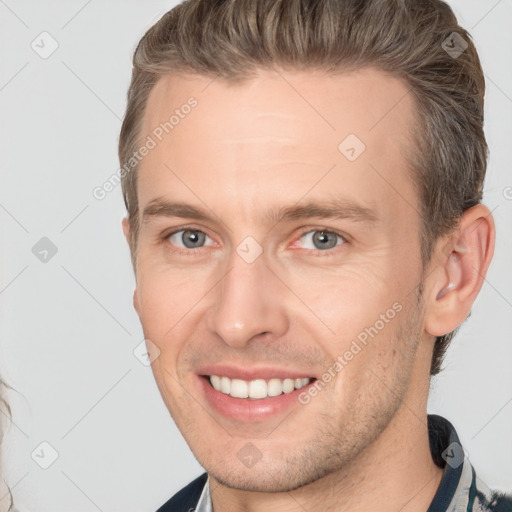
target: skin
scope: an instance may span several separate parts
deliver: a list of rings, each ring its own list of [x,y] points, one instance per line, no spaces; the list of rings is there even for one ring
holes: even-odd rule
[[[146,336],[161,352],[151,366],[165,404],[197,459],[209,474],[214,511],[243,510],[426,511],[440,482],[442,470],[433,463],[429,450],[426,411],[434,337],[451,331],[466,318],[483,281],[494,249],[494,223],[487,207],[480,205],[466,211],[457,230],[439,240],[427,269],[423,269],[420,256],[418,203],[406,157],[411,143],[407,136],[414,124],[414,103],[402,81],[367,67],[356,72],[328,76],[320,72],[260,71],[254,79],[235,85],[198,75],[164,76],[151,91],[143,123],[144,138],[192,95],[199,104],[140,162],[138,186],[139,214],[157,197],[209,209],[209,220],[151,215],[140,225],[134,303]],[[196,373],[200,365],[225,362],[248,367],[273,365],[320,378],[365,328],[371,326],[396,302],[403,308],[307,405],[297,404],[268,420],[256,422],[230,420],[214,410],[201,394]],[[313,201],[323,204],[331,197],[353,202],[374,212],[375,222],[315,217],[273,223],[265,218],[266,210]],[[356,134],[367,149],[352,163],[337,148],[348,134]],[[264,251],[253,263],[247,263],[235,250],[247,236],[252,236]],[[183,231],[169,238],[170,231],[194,229],[207,234],[194,253],[184,245]],[[249,441],[262,456],[254,466],[246,467],[236,455]],[[321,230],[340,233],[345,239],[330,235],[336,246],[325,250],[311,237]],[[124,236],[129,237],[129,221],[123,219]],[[450,283],[450,289],[440,300],[435,297]]]

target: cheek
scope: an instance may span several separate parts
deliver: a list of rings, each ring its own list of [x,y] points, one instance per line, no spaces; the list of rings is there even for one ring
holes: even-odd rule
[[[188,270],[171,270],[167,268],[159,268],[155,266],[150,269],[139,271],[137,290],[141,312],[146,320],[158,323],[173,324],[178,318],[185,317],[188,310],[192,312],[194,305],[198,303],[208,290],[207,283],[198,273],[193,273]]]
[[[201,303],[207,293],[208,288],[203,280],[186,272],[157,271],[152,268],[151,272],[140,272],[138,279],[137,290],[141,323],[144,331],[144,336],[156,344],[160,351],[160,357],[167,367],[173,367],[186,340],[190,337],[198,323],[201,309]]]
[[[371,273],[369,268],[364,272],[355,268],[351,271],[345,268],[342,274],[327,276],[318,271],[315,275],[310,273],[301,282],[295,281],[294,285],[298,295],[314,314],[305,311],[302,302],[297,306],[296,315],[302,328],[309,331],[311,339],[320,345],[331,363],[325,369],[325,378],[340,397],[345,396],[347,400],[354,399],[354,395],[361,386],[367,388],[369,379],[375,380],[373,373],[380,374],[393,371],[397,364],[400,340],[397,340],[397,333],[405,315],[404,308],[405,294],[399,285],[393,287],[388,283],[396,283],[385,271],[374,266]],[[382,272],[383,277],[377,275],[378,270]],[[314,289],[310,286],[315,283]]]
[[[388,275],[378,276],[375,264],[372,271],[346,267],[337,272],[326,273],[325,271],[308,272],[301,280],[297,279],[290,281],[291,287],[302,302],[297,305],[296,315],[304,322],[308,318],[309,329],[316,334],[314,338],[320,340],[330,340],[331,348],[337,349],[337,354],[346,349],[346,344],[361,334],[360,338],[364,338],[365,328],[370,328],[377,322],[378,331],[383,330],[381,315],[385,315],[384,322],[394,317],[393,304],[401,302],[402,293],[400,289],[394,289],[389,283],[394,281]],[[327,350],[331,355],[333,350]]]

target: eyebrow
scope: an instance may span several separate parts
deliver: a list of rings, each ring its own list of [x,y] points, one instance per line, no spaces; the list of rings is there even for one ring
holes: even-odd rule
[[[285,221],[290,221],[311,218],[323,218],[348,220],[370,224],[376,223],[379,219],[375,211],[355,202],[342,199],[325,199],[320,202],[314,201],[303,204],[268,209],[264,216],[266,222],[273,225]],[[170,217],[191,218],[202,221],[212,220],[216,216],[210,213],[208,209],[184,203],[174,202],[159,197],[154,199],[145,206],[142,216],[142,222],[146,223],[153,217]]]

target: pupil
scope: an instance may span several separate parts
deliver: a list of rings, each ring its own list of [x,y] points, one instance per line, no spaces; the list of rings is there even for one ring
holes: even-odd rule
[[[335,246],[336,242],[335,238],[333,238],[333,242],[329,243],[329,234],[322,231],[321,231],[316,235],[314,236],[314,240],[319,243],[319,245],[323,246],[322,248],[326,247],[331,248]]]
[[[194,246],[193,245],[200,241],[201,238],[200,233],[192,231],[186,231],[183,236],[185,240],[184,241],[185,246],[189,247],[190,249],[190,245]]]

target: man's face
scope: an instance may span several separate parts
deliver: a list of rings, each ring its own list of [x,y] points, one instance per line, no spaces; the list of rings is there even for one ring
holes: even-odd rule
[[[367,456],[393,423],[397,430],[415,419],[410,411],[422,404],[418,391],[427,379],[431,346],[419,341],[425,336],[416,288],[422,277],[419,240],[419,208],[406,159],[414,107],[403,83],[376,70],[366,69],[354,73],[331,76],[310,72],[260,72],[257,78],[235,85],[201,76],[170,76],[159,81],[151,93],[144,118],[142,140],[149,135],[158,143],[140,163],[138,183],[139,212],[142,218],[138,243],[137,286],[134,301],[145,335],[161,352],[151,364],[162,398],[196,457],[211,476],[232,487],[254,490],[288,490],[348,466],[365,448]],[[180,119],[159,142],[153,131],[177,110]],[[318,211],[299,209],[307,205],[322,208],[339,207],[339,216],[321,216]],[[176,203],[204,211],[204,218],[169,205]],[[197,102],[196,107],[180,109],[192,96]],[[298,209],[295,215],[280,215],[289,209]],[[406,397],[409,411],[402,405]]]

